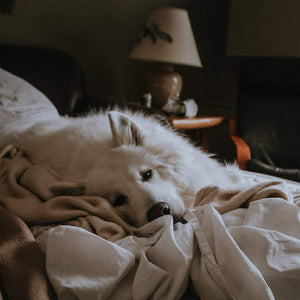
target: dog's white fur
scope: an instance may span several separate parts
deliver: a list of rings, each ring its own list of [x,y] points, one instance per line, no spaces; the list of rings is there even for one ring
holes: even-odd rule
[[[126,203],[115,207],[134,225],[141,226],[147,222],[147,210],[157,202],[165,202],[169,205],[172,215],[181,216],[185,207],[191,207],[197,191],[202,187],[209,184],[222,185],[231,183],[231,179],[226,173],[226,169],[199,149],[193,146],[189,141],[166,126],[162,126],[156,119],[128,111],[119,112],[113,111],[111,112],[102,112],[82,118],[76,118],[60,117],[52,121],[41,122],[33,126],[24,132],[6,139],[6,144],[11,143],[23,149],[34,163],[41,164],[47,164],[60,174],[64,180],[74,182],[78,192],[83,191],[88,195],[98,195],[107,199],[114,205],[115,199],[120,196],[126,196]],[[152,170],[152,177],[148,180],[143,180],[143,171]]]

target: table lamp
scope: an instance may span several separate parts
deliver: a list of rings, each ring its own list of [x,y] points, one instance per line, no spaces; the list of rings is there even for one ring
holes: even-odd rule
[[[130,53],[129,58],[139,60],[157,63],[154,70],[147,75],[147,85],[148,91],[152,96],[152,104],[154,107],[161,108],[169,101],[178,101],[182,87],[182,78],[180,74],[174,71],[174,65],[183,65],[197,67],[202,67],[189,18],[187,11],[181,8],[167,7],[162,8],[157,8],[153,9],[147,21],[137,42]]]

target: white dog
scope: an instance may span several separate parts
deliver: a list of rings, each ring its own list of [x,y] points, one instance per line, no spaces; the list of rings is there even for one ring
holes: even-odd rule
[[[185,207],[191,207],[197,191],[202,187],[209,184],[219,185],[228,184],[232,181],[226,173],[226,169],[170,128],[162,125],[155,119],[139,113],[110,111],[100,113],[82,118],[71,118],[63,117],[50,121],[41,122],[7,141],[23,149],[34,163],[48,165],[58,172],[64,180],[76,183],[77,188],[67,192],[74,194],[81,193],[88,195],[98,195],[109,200],[114,207],[133,225],[138,227],[157,217],[167,214],[173,215],[176,221],[183,214]]]

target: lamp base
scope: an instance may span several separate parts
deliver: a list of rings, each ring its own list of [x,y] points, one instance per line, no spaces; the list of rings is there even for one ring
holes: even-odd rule
[[[161,108],[167,103],[168,99],[170,99],[174,101],[178,100],[181,92],[182,86],[182,78],[180,74],[174,71],[174,66],[170,64],[161,64],[158,70],[152,71],[148,74],[147,79],[147,85],[148,91],[152,96],[152,103],[154,107]]]

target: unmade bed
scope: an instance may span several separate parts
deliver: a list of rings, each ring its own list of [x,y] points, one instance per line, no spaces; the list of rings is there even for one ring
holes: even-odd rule
[[[248,172],[241,172],[242,182],[224,189],[213,186],[204,187],[197,194],[194,208],[187,210],[184,216],[185,222],[174,223],[170,215],[158,218],[138,229],[131,228],[104,198],[55,194],[55,187],[71,184],[61,180],[57,174],[47,166],[33,165],[21,150],[11,145],[4,145],[1,149],[0,174],[0,270],[1,288],[4,298],[13,299],[100,299],[181,299],[189,288],[194,298],[209,299],[300,299],[300,187],[298,183]],[[58,114],[51,101],[28,83],[0,68],[0,135],[13,134],[10,130],[9,121],[18,122],[20,130],[32,125],[35,119],[57,118]]]

